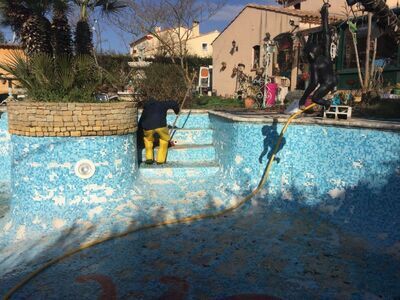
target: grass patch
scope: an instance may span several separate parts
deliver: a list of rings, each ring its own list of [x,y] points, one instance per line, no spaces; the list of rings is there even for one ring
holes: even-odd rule
[[[231,98],[223,98],[215,96],[200,96],[202,97],[195,98],[191,101],[190,106],[189,108],[198,109],[220,109],[239,108],[244,108],[243,101],[237,99]]]

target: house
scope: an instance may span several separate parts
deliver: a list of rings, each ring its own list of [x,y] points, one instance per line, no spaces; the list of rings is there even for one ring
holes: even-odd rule
[[[148,34],[138,39],[130,44],[130,52],[134,61],[141,59],[146,59],[153,58],[158,55],[170,55],[171,51],[167,51],[166,48],[171,47],[177,54],[179,51],[180,44],[182,44],[189,55],[193,55],[201,57],[211,57],[213,49],[211,43],[219,34],[217,30],[206,33],[200,33],[200,26],[199,22],[194,22],[191,28],[180,27],[167,29],[162,30],[160,27],[155,28],[154,34]],[[163,43],[159,41],[160,39],[164,42]]]
[[[7,63],[10,58],[11,57],[17,53],[22,53],[22,49],[19,45],[11,44],[0,44],[0,63],[5,64],[3,63]],[[11,88],[12,91],[15,85],[10,81],[12,80],[7,80],[9,77],[7,73],[4,70],[0,69],[0,91],[1,99],[5,98],[7,94],[9,94]]]
[[[316,0],[276,0],[276,2],[286,8],[292,8],[302,10],[310,11],[315,10]],[[329,0],[329,4],[331,5],[330,10],[330,15],[336,15],[342,17],[345,15],[346,0]],[[391,8],[395,8],[398,4],[398,0],[386,0],[386,4]],[[318,6],[322,5],[322,1],[319,1]],[[352,8],[355,9],[357,8]]]
[[[282,33],[300,29],[307,29],[320,25],[320,16],[319,9],[312,12],[275,6],[248,4],[243,9],[230,23],[213,42],[213,87],[217,94],[226,97],[234,95],[237,90],[237,84],[238,76],[235,76],[235,71],[239,65],[245,74],[254,78],[256,74],[262,66],[266,51],[264,48],[264,39],[268,31],[272,39]],[[279,61],[292,61],[291,53],[290,49],[286,47],[286,43],[283,40],[282,46],[274,55],[267,71],[267,75],[273,75],[273,67],[277,66]],[[286,73],[289,79],[292,67],[291,63],[286,63],[285,70],[280,69],[279,73]]]

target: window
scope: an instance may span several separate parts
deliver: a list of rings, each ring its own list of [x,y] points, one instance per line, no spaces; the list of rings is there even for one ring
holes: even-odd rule
[[[253,47],[253,58],[252,69],[258,69],[260,66],[260,47],[261,46],[257,45]]]
[[[202,49],[203,51],[207,51],[208,49],[208,44],[206,43],[202,43]]]
[[[274,64],[273,73],[274,76],[284,76],[290,78],[291,74],[293,59],[294,54],[293,51],[293,42],[292,38],[290,34],[285,34],[275,38],[277,45],[276,61],[275,61],[278,65]]]

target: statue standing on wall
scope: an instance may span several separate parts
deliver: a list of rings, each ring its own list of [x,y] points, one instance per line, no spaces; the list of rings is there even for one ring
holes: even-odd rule
[[[335,89],[337,84],[337,78],[334,69],[333,62],[331,58],[331,40],[329,26],[329,15],[328,8],[331,6],[325,2],[321,9],[321,13],[323,33],[323,41],[315,42],[310,39],[307,42],[304,48],[304,53],[309,63],[310,75],[310,82],[299,102],[299,107],[303,109],[306,101],[310,94],[314,92],[311,98],[313,102],[322,106],[327,110],[331,104],[329,100],[323,99],[327,94]]]
[[[277,51],[277,47],[275,41],[273,40],[271,40],[270,33],[267,32],[263,40],[264,44],[263,46],[264,48],[263,63],[264,69],[267,73],[267,71],[272,61],[273,56],[276,51]]]

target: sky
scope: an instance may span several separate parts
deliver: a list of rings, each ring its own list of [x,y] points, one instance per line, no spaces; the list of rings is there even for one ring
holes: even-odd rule
[[[129,43],[135,39],[135,37],[129,34],[123,32],[114,26],[99,20],[95,27],[94,35],[95,43],[97,46],[97,50],[126,54],[129,53]],[[206,22],[200,23],[200,31],[203,33],[213,31],[215,30],[222,31],[229,23],[241,10],[246,4],[251,3],[269,5],[276,4],[276,0],[265,0],[259,1],[255,0],[251,1],[241,0],[227,0],[226,5],[217,12],[211,19]],[[12,41],[13,33],[8,28],[0,28],[5,34],[7,40]],[[102,42],[100,43],[95,41],[97,40]]]

